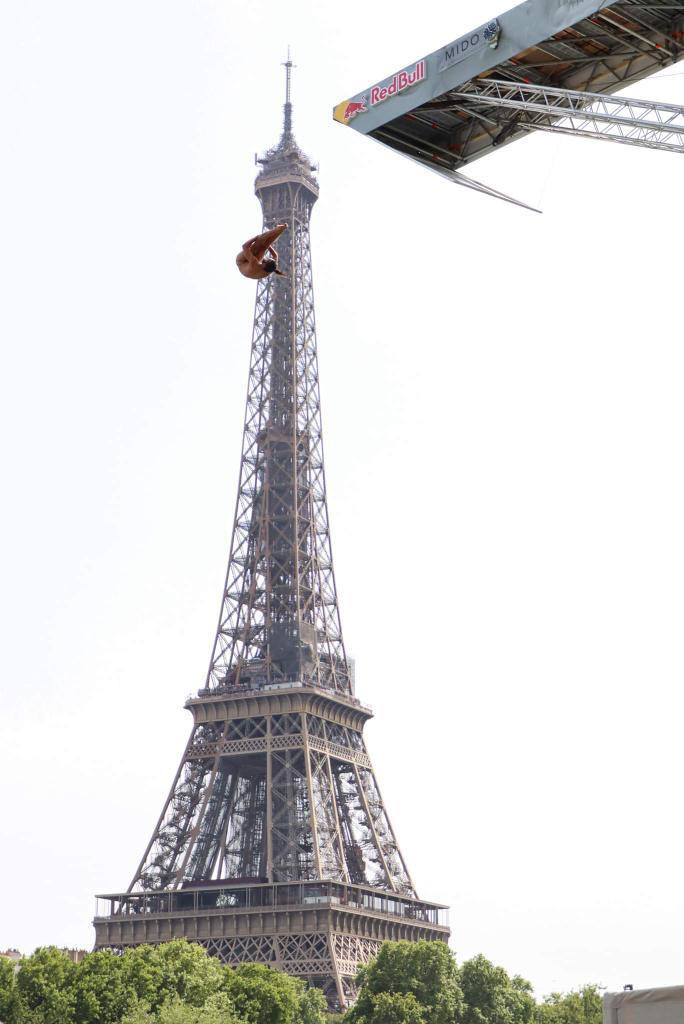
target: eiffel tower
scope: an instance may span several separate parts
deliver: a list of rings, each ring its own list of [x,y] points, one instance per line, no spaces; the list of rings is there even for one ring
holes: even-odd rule
[[[258,281],[239,484],[229,562],[216,638],[205,686],[184,705],[194,716],[191,734],[159,819],[127,892],[98,897],[95,949],[124,947],[185,937],[230,964],[259,961],[298,976],[322,988],[332,1009],[342,1009],[355,998],[354,979],[358,967],[375,956],[384,940],[449,939],[445,907],[419,900],[390,823],[361,732],[372,712],[355,697],[353,666],[344,648],[333,569],[325,487],[309,229],[310,214],[319,193],[313,165],[294,140],[290,96],[291,61],[288,56],[283,128],[280,141],[262,157],[254,188],[263,210],[264,231],[282,222],[289,226],[277,243],[283,277],[270,276]]]

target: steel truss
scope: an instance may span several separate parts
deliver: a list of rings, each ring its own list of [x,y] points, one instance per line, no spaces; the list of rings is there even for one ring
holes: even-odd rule
[[[486,78],[474,80],[466,91],[452,91],[448,98],[485,108],[494,108],[498,118],[500,109],[512,111],[516,127],[594,138],[670,152],[684,153],[684,107],[675,105],[638,99]]]
[[[240,938],[213,940],[203,943],[211,955],[215,955],[227,962],[256,962],[279,968],[290,974],[312,981],[323,990],[331,1004],[342,1006],[352,1002],[356,995],[355,977],[359,967],[371,961],[379,952],[383,940],[354,935],[320,932],[315,934]]]
[[[264,703],[265,714],[248,718],[226,718],[207,724],[196,724],[158,824],[131,885],[131,891],[175,889],[191,883],[229,878],[243,878],[287,882],[322,878],[371,886],[414,896],[413,886],[396,841],[361,733],[369,712],[355,711],[355,725],[343,724],[350,714],[331,697],[323,718],[311,694],[300,694],[301,713],[279,713],[283,696],[269,694]],[[224,701],[220,715],[240,714],[231,701]],[[206,700],[189,702],[195,712],[205,711]]]
[[[280,144],[265,155],[255,188],[263,206],[265,230],[284,222],[289,228],[277,245],[285,277],[271,276],[258,282],[238,493],[230,557],[219,624],[205,691],[277,684],[301,680],[344,693],[351,693],[351,677],[343,643],[333,568],[324,473],[309,221],[318,190],[309,159],[298,149],[287,123]]]

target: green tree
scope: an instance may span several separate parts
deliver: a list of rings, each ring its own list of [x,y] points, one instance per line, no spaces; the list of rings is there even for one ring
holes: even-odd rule
[[[197,1007],[203,1007],[209,998],[218,992],[224,982],[225,968],[218,959],[210,956],[202,946],[182,940],[176,940],[156,946],[154,950],[161,973],[164,999],[174,993],[187,1004]]]
[[[16,982],[15,963],[4,957],[0,957],[0,1020],[8,1024],[19,1024],[19,997]]]
[[[211,996],[218,992],[223,983],[226,969],[216,958],[210,957],[202,946],[182,939],[154,946],[140,946],[127,950],[122,957],[122,982],[124,989],[155,1013],[164,1002],[175,996],[190,1006],[202,1007]],[[130,1012],[141,1012],[139,1006]],[[88,1020],[76,1024],[92,1024]]]
[[[234,1006],[229,996],[224,992],[218,992],[208,998],[205,1004],[200,1011],[197,1024],[240,1024],[239,1020],[236,1015]]]
[[[359,991],[357,1002],[346,1014],[346,1024],[418,1024],[423,1021],[427,1024],[455,1024],[460,1021],[463,1002],[456,963],[447,945],[440,941],[399,942],[384,942],[377,957],[358,971],[357,980]],[[387,1000],[379,997],[386,995],[412,998]]]
[[[74,980],[75,1000],[75,1024],[119,1024],[122,1017],[136,1002],[137,993],[126,971],[126,963],[123,957],[116,955],[110,951],[98,951],[87,955],[78,965]]]
[[[459,978],[465,1003],[461,1024],[529,1024],[534,1020],[535,1004],[530,983],[518,976],[510,978],[504,968],[496,966],[480,954],[469,960],[464,962],[459,971]]]
[[[237,1024],[232,1005],[229,999],[225,993],[221,993],[209,997],[203,1007],[195,1007],[187,1004],[175,996],[161,1006],[155,1019],[158,1024]]]
[[[22,960],[16,983],[21,1005],[19,1020],[37,1024],[75,1024],[75,988],[76,966],[65,953],[53,947],[38,948],[33,955]]]
[[[300,1024],[327,1024],[328,1018],[327,1001],[322,991],[314,986],[302,985],[299,997],[299,1018]]]
[[[142,1001],[136,1001],[126,1012],[121,1020],[121,1024],[156,1024],[157,1018],[151,1011],[148,1004]]]
[[[398,993],[380,992],[375,995],[373,1003],[373,1012],[372,1017],[374,1024],[425,1024],[424,1011],[412,992],[404,993]]]
[[[226,993],[221,992],[209,997],[203,1007],[193,1010],[197,1017],[189,1019],[188,1024],[239,1024],[232,1002]],[[161,1008],[159,1020],[159,1024],[186,1024],[181,1017],[178,1022],[169,1014],[165,1007]]]
[[[157,1007],[163,1002],[164,996],[161,991],[163,984],[163,976],[156,948],[150,945],[143,945],[125,950],[121,957],[123,972],[127,982],[135,993],[138,1004],[131,1009],[130,1013],[140,1013],[146,1005],[148,1012],[152,1006]]]
[[[576,991],[572,991],[566,994],[554,993],[546,996],[542,1002],[536,1006],[536,1024],[602,1024],[603,1012],[601,993],[596,985],[586,985]]]
[[[306,996],[304,983],[298,979],[259,964],[245,964],[234,969],[226,968],[224,988],[234,1007],[237,1017],[246,1024],[301,1024],[303,1010],[308,1016],[307,1024],[316,1024],[316,1005],[321,1006],[316,996]],[[320,1011],[320,1024],[325,1020]]]
[[[162,1004],[156,1012],[152,1012],[147,1004],[140,1002],[131,1007],[121,1020],[121,1024],[239,1024],[229,997],[224,993],[218,993],[209,997],[203,1007],[195,1007],[188,1004],[175,995]]]
[[[132,1022],[158,1021],[162,1006],[167,1016],[175,1011],[168,1007],[182,1007],[176,1011],[194,1022],[191,1010],[208,1007],[207,1012],[219,1005],[211,1002],[224,983],[226,968],[216,959],[209,956],[203,947],[182,939],[155,946],[141,946],[130,949],[120,956],[104,951],[87,955],[79,965],[74,983],[75,999],[74,1024],[118,1024],[122,1019]],[[230,1020],[226,1000],[222,997],[221,1021]]]

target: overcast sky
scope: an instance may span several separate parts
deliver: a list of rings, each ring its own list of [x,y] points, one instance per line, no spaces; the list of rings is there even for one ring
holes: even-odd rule
[[[299,143],[320,166],[321,197],[311,221],[329,508],[346,648],[357,658],[357,694],[377,711],[366,736],[398,839],[421,896],[451,904],[452,945],[460,959],[479,952],[530,979],[539,995],[593,981],[612,988],[684,983],[682,960],[682,630],[684,562],[682,263],[682,157],[591,141],[538,135],[474,163],[472,175],[545,209],[541,217],[450,185],[331,120],[333,105],[500,12],[488,2],[347,3],[185,0],[11,0],[0,7],[0,428],[3,441],[0,609],[2,628],[0,944],[30,952],[38,943],[91,947],[94,894],[126,888],[157,818],[191,725],[183,700],[204,683],[225,572],[238,471],[255,286],[238,275],[233,260],[242,241],[260,229],[253,157],[279,138],[285,48],[294,48],[294,128]],[[674,69],[631,90],[644,98],[684,102],[684,76]]]

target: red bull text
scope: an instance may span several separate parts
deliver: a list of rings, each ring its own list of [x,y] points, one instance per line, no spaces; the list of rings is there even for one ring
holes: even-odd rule
[[[374,106],[416,84],[426,78],[425,60],[421,59],[412,69],[402,71],[394,75],[390,83],[384,86],[375,86],[371,88],[370,95],[370,105]]]

